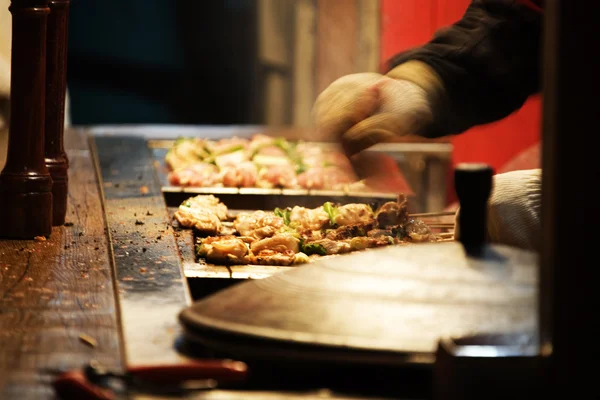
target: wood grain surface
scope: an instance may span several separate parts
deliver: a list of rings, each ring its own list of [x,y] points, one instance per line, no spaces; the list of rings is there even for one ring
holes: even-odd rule
[[[78,368],[93,358],[110,367],[120,368],[122,364],[120,341],[110,258],[100,194],[92,161],[79,132],[71,130],[65,133],[67,152],[71,161],[69,172],[70,187],[66,222],[65,226],[54,227],[51,237],[46,241],[0,241],[0,399],[52,399],[54,395],[49,384],[54,370]],[[96,340],[97,345],[93,347],[81,340],[80,335],[86,335]]]
[[[176,347],[179,333],[178,313],[192,301],[185,277],[159,182],[156,178],[150,153],[144,139],[132,137],[95,136],[91,148],[98,166],[106,216],[114,256],[115,276],[121,316],[121,326],[125,343],[127,365],[158,364],[170,364],[184,362]]]

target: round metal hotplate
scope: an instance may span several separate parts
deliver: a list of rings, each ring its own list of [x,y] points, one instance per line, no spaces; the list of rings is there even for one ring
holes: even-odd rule
[[[533,253],[502,246],[487,246],[481,257],[469,257],[459,242],[384,248],[332,258],[259,280],[245,282],[198,301],[180,313],[180,319],[188,339],[235,356],[274,356],[289,359],[356,361],[362,363],[407,364],[428,364],[432,362],[439,338],[443,336],[456,337],[481,333],[531,333],[537,330],[537,256]]]

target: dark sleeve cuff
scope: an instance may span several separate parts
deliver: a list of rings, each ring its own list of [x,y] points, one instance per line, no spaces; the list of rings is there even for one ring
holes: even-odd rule
[[[519,109],[530,95],[539,92],[541,15],[520,3],[513,0],[474,0],[460,21],[438,32],[431,41],[420,47],[406,51],[392,58],[388,64],[390,71],[410,62],[419,62],[428,66],[438,77],[443,88],[443,96],[436,98],[434,114],[435,124],[422,134],[435,137],[461,133],[474,126],[499,120]]]

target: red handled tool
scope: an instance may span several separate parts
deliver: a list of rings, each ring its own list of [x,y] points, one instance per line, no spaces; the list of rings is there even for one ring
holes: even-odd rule
[[[151,366],[138,366],[129,368],[124,374],[115,373],[107,370],[98,363],[93,361],[81,370],[71,371],[59,375],[53,383],[56,394],[63,400],[115,400],[127,395],[135,393],[170,394],[182,394],[194,390],[209,390],[219,386],[237,383],[245,380],[247,376],[247,366],[242,362],[227,360],[204,360],[182,364]]]

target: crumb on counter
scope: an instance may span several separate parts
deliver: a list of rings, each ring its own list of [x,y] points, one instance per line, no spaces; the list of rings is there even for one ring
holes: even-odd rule
[[[79,336],[80,341],[81,341],[85,344],[91,347],[96,347],[97,345],[97,340],[92,337],[86,334],[82,333]]]

